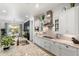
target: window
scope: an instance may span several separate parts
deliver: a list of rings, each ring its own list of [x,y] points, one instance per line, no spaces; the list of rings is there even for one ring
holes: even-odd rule
[[[59,19],[56,19],[55,22],[55,31],[59,31]]]

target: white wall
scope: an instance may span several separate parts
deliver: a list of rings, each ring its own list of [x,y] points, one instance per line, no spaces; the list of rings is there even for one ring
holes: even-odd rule
[[[0,29],[3,28],[5,28],[5,21],[1,21],[0,24]]]

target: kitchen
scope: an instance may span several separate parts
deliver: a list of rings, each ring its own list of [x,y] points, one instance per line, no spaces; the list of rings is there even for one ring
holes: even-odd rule
[[[7,3],[2,3],[4,4],[0,4],[0,6],[3,6],[3,8],[1,8],[0,29],[2,30],[0,32],[1,36],[0,34],[1,39],[5,37],[5,36],[9,36],[13,37],[14,43],[13,47],[12,45],[9,46],[7,46],[12,48],[8,49],[6,50],[8,51],[4,51],[3,48],[7,48],[5,46],[1,45],[0,51],[0,55],[17,56],[15,55],[19,56],[17,55],[24,56],[79,56],[79,22],[78,18],[79,19],[78,15],[79,11],[79,3],[28,3],[30,4],[24,3],[16,3],[12,4],[11,2],[11,4]],[[10,34],[14,33],[13,34],[13,35]],[[12,6],[14,7],[11,7]],[[4,8],[6,9],[3,9]]]
[[[78,21],[79,22],[78,20],[79,6],[73,3],[65,5],[65,7],[63,6],[59,6],[58,10],[53,10],[55,11],[49,10],[35,17],[35,21],[34,24],[35,22],[34,27],[35,25],[34,33],[34,37],[33,42],[37,45],[43,48],[53,54],[59,56],[78,56],[79,54],[79,38],[77,37],[79,37],[78,33],[79,33],[78,29],[79,31],[78,26],[79,28],[78,23],[79,25]]]

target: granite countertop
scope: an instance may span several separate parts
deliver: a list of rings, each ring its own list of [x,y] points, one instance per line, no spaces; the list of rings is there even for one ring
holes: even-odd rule
[[[10,49],[5,51],[0,47],[0,56],[50,56],[52,55],[44,51],[37,46],[33,43],[29,41],[25,38],[20,38],[21,41],[24,40],[26,40],[30,43],[25,45],[24,46],[21,42],[20,44],[18,47],[15,43],[15,45],[10,47]],[[16,37],[16,39],[17,39],[17,38]]]
[[[43,37],[45,35],[35,35],[38,37],[45,39],[49,39],[50,41],[59,43],[63,44],[74,47],[75,48],[79,48],[79,44],[74,44],[72,40],[64,39],[65,38],[61,39],[55,39],[57,38],[51,39]]]

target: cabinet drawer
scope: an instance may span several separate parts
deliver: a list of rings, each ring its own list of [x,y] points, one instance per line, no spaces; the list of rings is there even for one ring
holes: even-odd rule
[[[62,44],[60,46],[61,50],[63,48],[69,49],[73,51],[77,49],[73,47],[68,45]]]
[[[61,49],[60,50],[61,54],[59,55],[64,56],[76,56],[77,54],[77,49],[71,46],[66,45],[62,44],[60,47]]]

